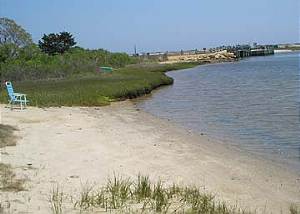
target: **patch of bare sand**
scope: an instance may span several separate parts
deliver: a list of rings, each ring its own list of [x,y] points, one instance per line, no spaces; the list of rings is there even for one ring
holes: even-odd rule
[[[108,177],[115,172],[121,175],[135,177],[139,172],[150,176],[151,180],[161,179],[167,183],[175,182],[181,184],[196,185],[209,192],[216,194],[217,198],[261,213],[267,211],[266,213],[287,213],[290,203],[300,203],[300,175],[268,161],[247,154],[235,148],[230,148],[221,143],[214,142],[205,136],[200,136],[183,130],[168,122],[159,119],[136,109],[130,101],[126,101],[99,108],[82,108],[76,107],[50,108],[44,109],[32,108],[22,111],[11,111],[2,107],[2,123],[17,127],[19,140],[16,147],[7,147],[2,149],[1,161],[15,166],[15,171],[18,177],[26,179],[25,188],[28,190],[16,193],[0,193],[2,204],[10,204],[10,212],[15,213],[50,213],[50,206],[48,200],[50,189],[57,183],[64,187],[64,192],[76,197],[79,193],[82,186],[87,181],[102,184],[106,183]],[[70,203],[68,213],[73,213]]]

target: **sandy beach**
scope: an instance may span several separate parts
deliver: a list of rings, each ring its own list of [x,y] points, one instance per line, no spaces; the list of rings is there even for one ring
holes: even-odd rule
[[[23,111],[17,110],[11,111],[1,105],[2,124],[12,125],[19,129],[15,133],[18,139],[16,146],[1,148],[1,161],[12,165],[18,177],[26,179],[25,185],[26,191],[16,193],[10,192],[0,192],[0,200],[11,213],[51,213],[48,199],[50,189],[57,183],[61,185],[66,193],[74,196],[78,195],[82,184],[88,182],[99,184],[104,184],[109,176],[115,173],[125,176],[134,177],[139,173],[149,175],[152,180],[160,179],[167,184],[175,182],[179,184],[196,185],[208,192],[215,194],[217,199],[261,213],[288,213],[288,209],[291,203],[300,204],[300,175],[272,162],[246,153],[240,150],[210,139],[206,136],[198,135],[182,129],[167,121],[162,120],[140,110],[130,101],[114,103],[110,106],[93,108],[77,107],[47,108],[43,109],[30,107]],[[73,213],[72,208],[66,205],[67,213]]]

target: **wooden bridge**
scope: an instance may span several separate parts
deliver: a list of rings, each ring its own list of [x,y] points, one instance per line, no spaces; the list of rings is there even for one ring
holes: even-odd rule
[[[268,48],[262,48],[258,49],[238,49],[233,51],[233,52],[237,58],[241,58],[253,56],[260,56],[273,55],[274,53],[274,49]]]

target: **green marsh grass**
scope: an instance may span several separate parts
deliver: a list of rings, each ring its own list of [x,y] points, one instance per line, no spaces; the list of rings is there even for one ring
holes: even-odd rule
[[[55,79],[17,82],[12,82],[16,91],[26,93],[29,101],[29,105],[41,107],[60,106],[100,106],[107,105],[113,101],[135,98],[149,93],[156,88],[165,85],[169,85],[173,83],[173,79],[165,75],[166,71],[189,68],[197,65],[194,63],[179,63],[181,64],[162,65],[158,64],[136,65],[114,70],[112,73],[98,73],[86,74],[63,79]],[[0,91],[0,103],[7,103],[8,97],[5,89]]]

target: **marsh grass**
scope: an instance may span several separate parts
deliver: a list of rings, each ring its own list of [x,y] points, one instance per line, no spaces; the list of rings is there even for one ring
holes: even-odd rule
[[[13,127],[8,125],[0,124],[0,148],[2,148],[8,146],[15,146],[16,144],[16,139],[14,135],[13,136],[13,132],[17,130],[17,129]]]
[[[3,191],[9,191],[16,192],[25,190],[23,186],[24,182],[25,182],[24,179],[17,179],[15,174],[12,169],[11,165],[2,163],[0,163],[0,190]]]
[[[168,186],[159,180],[154,183],[151,182],[148,176],[143,176],[139,174],[135,181],[115,175],[111,178],[108,179],[107,184],[99,188],[95,188],[89,185],[83,188],[79,198],[75,203],[75,207],[79,207],[81,211],[88,211],[91,209],[100,209],[100,211],[108,212],[133,213],[192,213],[215,214],[243,214],[250,213],[236,207],[232,207],[217,201],[214,196],[203,192],[197,187],[180,186],[175,184]]]
[[[107,105],[111,102],[114,101],[134,98],[149,93],[156,88],[165,85],[173,84],[173,79],[165,75],[164,72],[174,70],[192,67],[198,65],[193,63],[181,63],[179,64],[165,65],[155,64],[151,64],[130,66],[114,70],[112,73],[88,73],[63,79],[54,79],[31,81],[13,82],[15,90],[24,93],[26,93],[30,102],[29,104],[33,106],[45,107],[52,106],[100,106]],[[7,95],[6,90],[1,90],[0,97],[0,103],[7,103]]]

